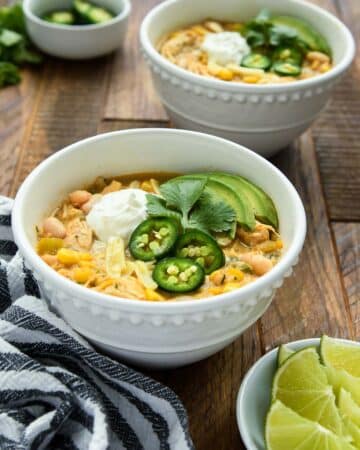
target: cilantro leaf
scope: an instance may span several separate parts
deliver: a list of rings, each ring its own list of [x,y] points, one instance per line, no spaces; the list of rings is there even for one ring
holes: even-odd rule
[[[146,199],[147,197],[147,211],[150,216],[169,217],[181,221],[181,214],[178,212],[167,208],[166,204],[164,200],[158,196],[151,194],[147,194]]]
[[[11,63],[5,62],[1,62],[0,60],[0,87],[17,84],[21,79],[18,68],[13,64]]]
[[[206,178],[202,180],[194,180],[190,179],[178,180],[175,182],[169,182],[165,183],[160,186],[160,192],[166,202],[167,206],[173,207],[180,211],[185,219],[186,219],[190,211],[194,205],[199,199],[202,194],[207,181]]]
[[[18,3],[12,6],[5,6],[0,8],[0,27],[9,29],[19,33],[26,36],[26,30],[24,16],[21,4]]]
[[[233,229],[236,218],[236,213],[229,205],[221,201],[216,200],[211,195],[203,194],[196,206],[190,215],[188,225],[191,228],[196,228],[206,232],[219,232],[230,231]]]

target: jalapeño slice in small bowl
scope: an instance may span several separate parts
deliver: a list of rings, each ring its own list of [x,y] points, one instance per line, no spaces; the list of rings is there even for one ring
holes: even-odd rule
[[[130,238],[129,249],[132,256],[136,259],[144,261],[149,261],[161,258],[169,253],[175,245],[179,231],[178,232],[179,227],[176,221],[169,218],[151,218],[143,222],[135,229]]]
[[[176,244],[175,253],[177,257],[189,258],[204,267],[205,273],[209,274],[221,267],[225,264],[225,257],[223,252],[215,240],[209,235],[199,230],[192,230],[183,234],[178,240]]]
[[[250,53],[250,54],[244,57],[241,63],[242,66],[247,68],[260,69],[267,70],[271,65],[271,59],[265,55],[264,55],[260,53]]]
[[[301,74],[301,67],[298,65],[288,62],[284,62],[278,61],[273,64],[272,68],[276,74],[283,76],[297,76]]]
[[[199,286],[203,284],[205,277],[205,273],[203,267],[192,260],[188,258],[183,258],[171,257],[160,260],[156,265],[153,272],[153,278],[160,288],[169,292],[180,293],[190,292],[196,290]]]

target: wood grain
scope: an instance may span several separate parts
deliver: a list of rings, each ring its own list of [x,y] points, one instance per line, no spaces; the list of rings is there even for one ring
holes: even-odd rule
[[[358,47],[356,58],[349,72],[336,88],[330,105],[321,115],[313,128],[313,134],[318,154],[323,184],[331,218],[335,220],[360,220],[360,126],[360,51]],[[336,0],[336,9],[340,17],[352,30],[356,43],[360,38],[360,2],[345,0]]]
[[[279,344],[302,338],[318,336],[325,333],[335,336],[352,337],[352,329],[346,296],[343,292],[337,259],[330,229],[318,171],[316,157],[311,135],[307,132],[296,144],[278,155],[273,161],[290,179],[298,190],[304,204],[308,221],[308,228],[305,246],[298,265],[292,277],[286,281],[283,287],[279,290],[273,303],[261,320],[261,326],[262,336],[266,351]]]
[[[344,278],[344,285],[348,294],[351,314],[356,339],[360,340],[360,223],[334,223],[333,228],[339,255],[341,267]]]
[[[18,187],[29,172],[41,161],[55,151],[80,139],[96,134],[98,125],[103,112],[103,106],[105,94],[108,68],[108,59],[104,58],[99,60],[79,63],[56,60],[48,60],[46,70],[46,75],[38,101],[38,106],[32,122],[24,135],[18,167],[12,182],[11,195],[15,194]]]
[[[130,26],[125,46],[117,52],[112,63],[112,68],[110,81],[109,92],[106,103],[104,118],[109,119],[140,120],[166,120],[167,116],[153,88],[149,69],[141,55],[138,35],[141,22],[148,11],[154,6],[159,3],[159,0],[147,0],[134,3]]]
[[[9,87],[0,91],[0,166],[1,170],[0,185],[0,194],[9,195],[11,190],[11,185],[18,161],[23,140],[30,123],[34,116],[37,106],[38,93],[40,88],[42,73],[43,68],[36,68],[33,70],[22,70],[22,81],[20,85]]]

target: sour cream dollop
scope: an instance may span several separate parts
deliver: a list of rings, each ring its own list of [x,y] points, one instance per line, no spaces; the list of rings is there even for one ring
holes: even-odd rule
[[[112,237],[121,237],[127,243],[132,233],[139,224],[146,219],[147,215],[146,210],[146,192],[140,189],[129,188],[114,192],[104,195],[92,208],[86,218],[88,225],[93,229],[97,236],[101,241],[106,242]]]
[[[250,53],[250,48],[244,38],[237,32],[222,32],[218,33],[208,33],[203,41],[201,49],[208,53],[209,61],[224,66],[231,64],[239,65],[242,61],[243,57]]]

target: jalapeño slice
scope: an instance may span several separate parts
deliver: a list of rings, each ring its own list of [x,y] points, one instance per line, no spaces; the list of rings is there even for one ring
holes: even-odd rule
[[[196,290],[204,282],[205,274],[203,267],[192,260],[188,258],[183,258],[172,257],[163,259],[156,264],[152,275],[154,280],[161,289],[171,292],[180,293],[190,292]]]
[[[204,267],[205,273],[209,274],[221,267],[225,264],[225,257],[223,252],[215,240],[209,235],[199,230],[192,230],[183,234],[177,241],[175,249],[176,257],[189,258]]]
[[[275,73],[282,76],[296,76],[300,75],[301,71],[301,67],[298,65],[288,62],[281,62],[279,61],[274,63],[272,67]]]
[[[178,236],[178,225],[175,220],[168,218],[152,218],[141,222],[131,235],[129,246],[130,252],[134,258],[144,261],[149,261],[163,257],[171,251],[174,246]]]
[[[283,46],[276,49],[273,54],[273,60],[275,61],[288,62],[292,63],[296,65],[301,65],[303,59],[303,55],[301,51],[298,49],[294,47],[287,47]]]
[[[247,68],[260,69],[267,70],[271,65],[271,60],[265,55],[258,53],[250,53],[250,54],[244,57],[241,63],[242,66]]]

